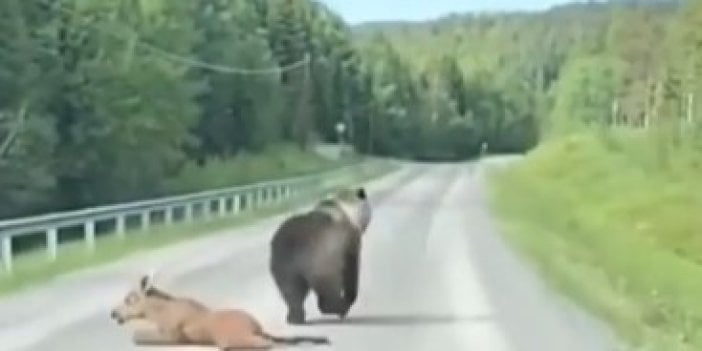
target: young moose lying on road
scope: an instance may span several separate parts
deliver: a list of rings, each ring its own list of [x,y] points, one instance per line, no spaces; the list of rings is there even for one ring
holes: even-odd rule
[[[149,327],[138,327],[133,334],[133,340],[137,345],[164,346],[189,345],[206,346],[215,346],[222,351],[228,351],[242,349],[270,349],[277,345],[293,345],[306,342],[314,344],[330,344],[326,337],[276,337],[265,332],[259,322],[250,314],[242,310],[211,310],[199,302],[189,298],[172,296],[154,287],[151,276],[144,276],[140,281],[139,287],[129,292],[122,303],[113,309],[111,316],[120,325],[130,321],[146,321]]]

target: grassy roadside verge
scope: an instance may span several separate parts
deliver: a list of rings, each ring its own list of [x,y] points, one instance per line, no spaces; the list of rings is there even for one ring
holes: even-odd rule
[[[504,232],[512,243],[531,260],[552,285],[610,323],[615,331],[636,350],[688,351],[702,349],[702,237],[699,230],[702,226],[702,195],[698,190],[702,185],[701,172],[693,153],[680,150],[661,159],[649,136],[614,136],[605,140],[593,135],[581,135],[545,144],[529,155],[525,161],[492,177],[492,203],[502,220]]]
[[[166,195],[188,193],[254,183],[264,180],[269,180],[294,177],[334,169],[357,160],[357,156],[344,157],[337,160],[331,160],[310,152],[301,151],[296,145],[282,144],[271,146],[266,150],[256,154],[243,153],[229,159],[210,159],[206,164],[201,166],[194,163],[187,164],[176,178],[165,179],[163,186],[166,191]]]
[[[96,241],[96,249],[94,253],[89,253],[81,242],[59,246],[58,260],[49,263],[43,250],[32,251],[17,256],[14,262],[14,272],[12,276],[0,272],[0,296],[14,293],[50,280],[61,275],[88,267],[92,268],[119,260],[137,252],[159,248],[217,233],[221,229],[238,227],[272,215],[283,213],[296,207],[301,203],[312,201],[323,192],[329,190],[332,186],[328,184],[317,191],[308,193],[294,200],[226,217],[214,219],[204,222],[195,222],[170,226],[155,226],[146,232],[128,232],[124,240],[114,235],[99,236]],[[387,163],[381,162],[356,173],[346,175],[342,179],[334,180],[336,184],[352,185],[365,182],[389,173],[395,168]]]

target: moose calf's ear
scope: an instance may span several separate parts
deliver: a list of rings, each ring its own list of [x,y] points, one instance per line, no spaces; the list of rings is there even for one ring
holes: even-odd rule
[[[357,197],[360,199],[364,200],[368,197],[367,196],[365,189],[362,187],[361,187],[357,189]]]
[[[147,291],[151,286],[150,275],[145,275],[141,278],[140,283],[140,289],[143,291]]]

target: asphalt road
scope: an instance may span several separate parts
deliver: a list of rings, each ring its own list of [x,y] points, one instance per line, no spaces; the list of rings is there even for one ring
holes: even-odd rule
[[[549,290],[532,271],[502,240],[487,206],[482,176],[484,168],[475,164],[455,165],[410,165],[404,172],[368,185],[374,197],[374,218],[365,236],[359,297],[347,320],[339,322],[333,318],[319,316],[312,296],[306,302],[312,325],[294,327],[284,324],[286,310],[267,271],[268,243],[274,228],[282,220],[280,216],[243,228],[223,232],[208,238],[151,253],[145,253],[110,266],[60,279],[35,291],[0,300],[0,351],[140,350],[131,344],[126,330],[114,325],[108,318],[109,309],[135,281],[140,273],[155,265],[163,267],[162,287],[175,293],[195,296],[214,306],[245,308],[257,315],[271,332],[284,335],[298,334],[325,335],[331,339],[332,346],[294,348],[304,350],[460,350],[493,351],[615,351],[608,330]]]

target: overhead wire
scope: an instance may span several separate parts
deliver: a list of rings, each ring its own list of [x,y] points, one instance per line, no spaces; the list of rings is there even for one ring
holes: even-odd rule
[[[305,56],[303,59],[285,66],[277,66],[268,68],[256,69],[249,69],[219,64],[215,64],[206,62],[176,54],[163,49],[143,41],[137,41],[136,44],[164,58],[190,66],[230,74],[255,75],[261,75],[286,72],[303,66],[309,62],[309,56]]]
[[[126,45],[128,41],[133,40],[133,42],[127,44],[141,47],[165,59],[182,64],[227,74],[254,75],[278,74],[296,69],[309,63],[310,59],[309,53],[302,59],[287,65],[256,69],[245,68],[215,63],[207,62],[191,57],[184,56],[164,49],[138,38],[138,32],[126,25],[120,23],[116,24],[122,29],[130,32],[132,36],[131,38],[124,37],[91,23],[88,25],[99,31],[105,32],[109,35],[119,40],[124,40]],[[61,11],[73,15],[82,15],[80,12],[62,7],[60,7]]]
[[[287,65],[256,69],[238,67],[222,64],[207,62],[191,57],[184,56],[164,49],[138,38],[138,32],[127,25],[119,23],[116,25],[131,33],[131,37],[125,37],[94,24],[90,23],[89,26],[101,32],[105,32],[112,37],[125,42],[125,45],[132,45],[141,47],[164,59],[192,67],[196,67],[226,74],[253,75],[257,75],[278,74],[296,69],[309,63],[310,59],[310,55],[306,54],[304,58],[298,61]],[[11,129],[5,139],[0,145],[0,159],[7,152],[18,131],[20,123],[17,123],[15,127]],[[60,10],[67,14],[80,16],[84,15],[78,11],[72,10],[59,6]],[[59,52],[46,48],[35,48],[35,49],[46,54],[56,55]],[[25,113],[22,110],[20,114]]]

